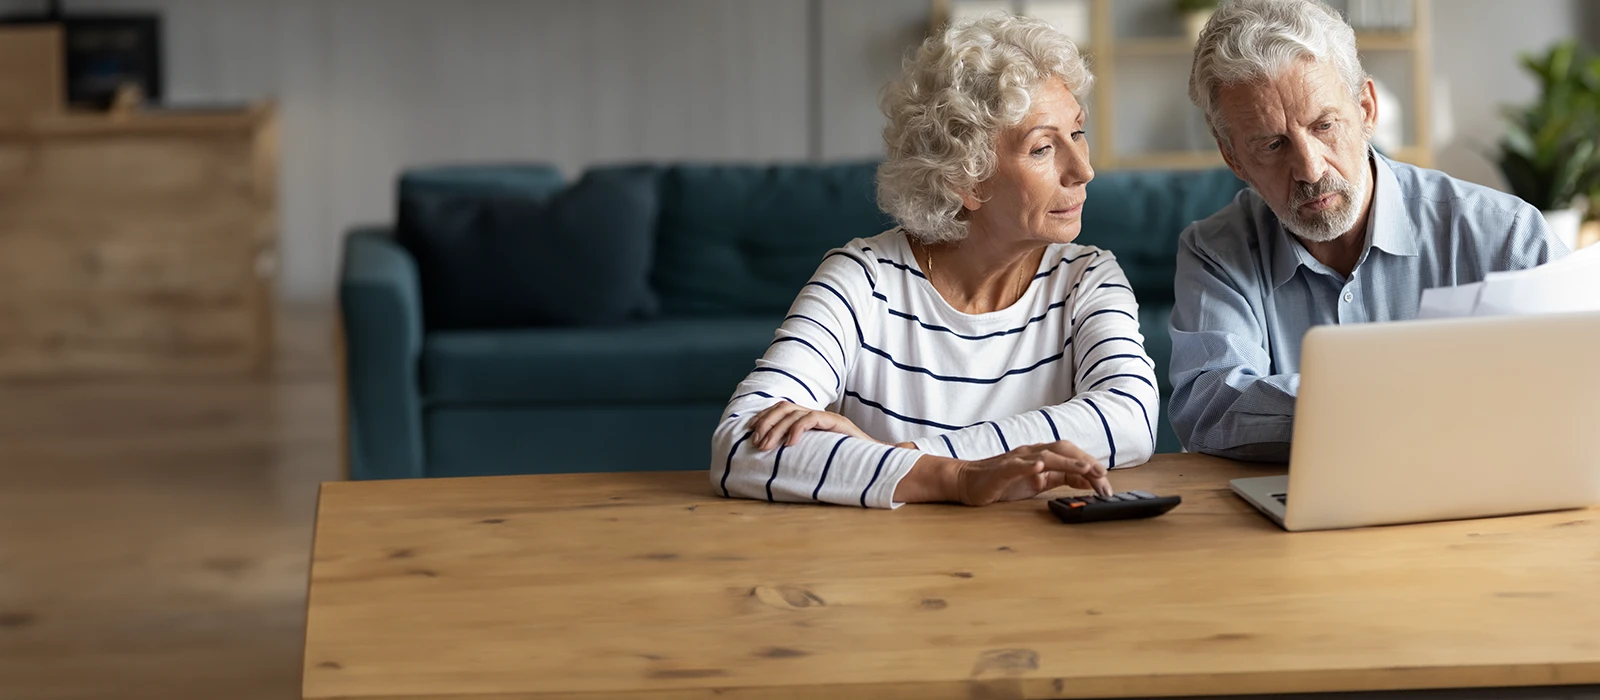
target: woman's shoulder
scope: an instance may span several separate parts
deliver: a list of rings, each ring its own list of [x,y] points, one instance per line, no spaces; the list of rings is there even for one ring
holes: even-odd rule
[[[1095,246],[1072,243],[1052,244],[1047,247],[1042,263],[1043,275],[1047,275],[1056,283],[1065,283],[1069,286],[1085,276],[1100,270],[1120,270],[1115,254],[1108,249]]]
[[[832,280],[848,284],[853,288],[858,286],[870,290],[875,290],[884,266],[904,266],[907,248],[905,233],[897,227],[871,237],[857,238],[827,252],[819,264],[815,278]]]
[[[880,258],[899,262],[908,249],[907,237],[902,228],[894,227],[874,236],[854,239],[834,250],[845,251],[876,261]]]

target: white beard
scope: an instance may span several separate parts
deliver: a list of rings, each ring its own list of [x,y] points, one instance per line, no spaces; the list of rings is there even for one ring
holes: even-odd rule
[[[1361,175],[1358,182],[1352,183],[1330,170],[1320,182],[1302,186],[1292,195],[1285,211],[1275,206],[1271,207],[1286,230],[1307,241],[1318,243],[1331,241],[1351,230],[1360,216],[1365,193],[1368,189],[1372,178],[1370,162],[1361,169]],[[1301,213],[1301,205],[1332,193],[1340,193],[1340,203],[1331,208],[1306,215]]]

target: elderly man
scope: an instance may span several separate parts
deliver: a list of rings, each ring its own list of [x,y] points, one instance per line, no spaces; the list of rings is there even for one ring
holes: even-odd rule
[[[1439,172],[1394,162],[1374,152],[1368,143],[1380,109],[1373,83],[1360,66],[1353,30],[1329,7],[1313,0],[1237,0],[1220,5],[1196,45],[1189,97],[1203,111],[1228,167],[1250,186],[1222,211],[1185,229],[1180,238],[1171,329],[1173,343],[1171,421],[1188,450],[1251,461],[1287,461],[1291,441],[1302,335],[1312,326],[1414,319],[1423,289],[1482,281],[1487,273],[1535,266],[1569,252],[1549,232],[1539,212],[1516,197],[1459,181]],[[1405,411],[1403,404],[1373,409]]]

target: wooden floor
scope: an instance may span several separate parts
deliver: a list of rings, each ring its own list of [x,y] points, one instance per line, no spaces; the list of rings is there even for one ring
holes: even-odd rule
[[[272,379],[216,381],[16,382],[0,384],[0,698],[180,698],[283,699],[299,697],[305,590],[315,499],[319,482],[340,478],[339,427],[331,344],[332,314],[326,310],[285,311],[277,366]]]

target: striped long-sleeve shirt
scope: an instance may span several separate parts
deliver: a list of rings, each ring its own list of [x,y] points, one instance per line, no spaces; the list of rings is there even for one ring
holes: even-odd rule
[[[897,229],[830,251],[796,299],[766,353],[734,393],[713,436],[711,485],[721,495],[789,502],[823,502],[883,508],[900,506],[891,498],[899,482],[925,453],[973,460],[994,456],[1023,445],[1069,440],[1113,469],[1141,464],[1152,455],[1159,404],[1153,365],[1144,348],[1134,294],[1110,251],[1072,244],[1050,245],[1022,298],[1006,309],[977,315],[959,312],[947,304],[921,271],[905,234]],[[843,415],[882,443],[819,431],[806,432],[796,445],[762,451],[751,445],[749,424],[762,409],[783,400]],[[915,450],[890,446],[914,441]]]

